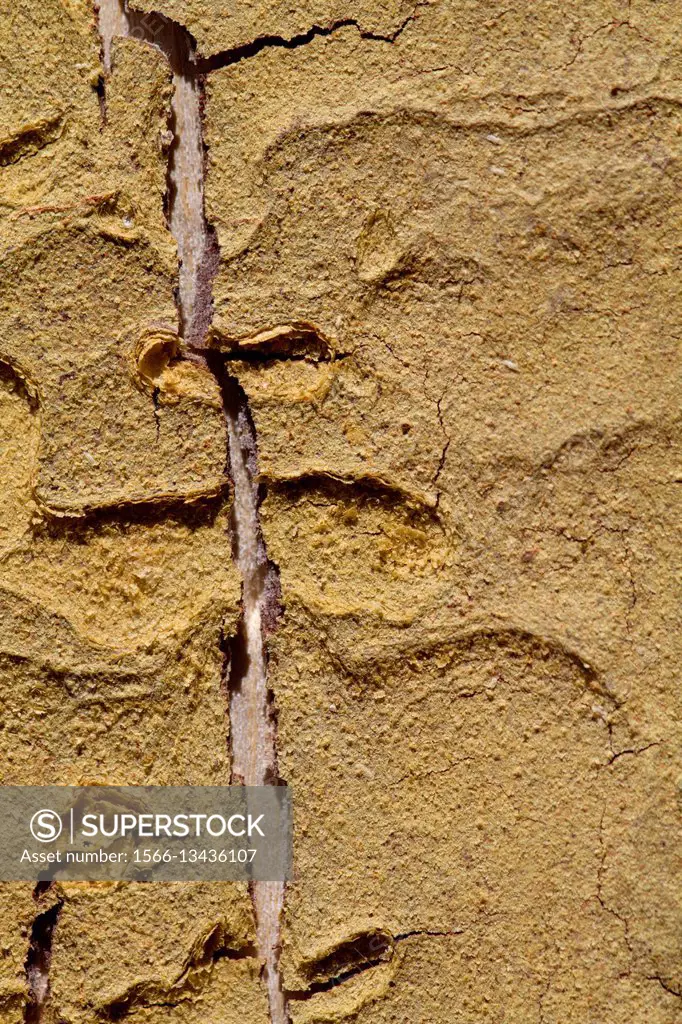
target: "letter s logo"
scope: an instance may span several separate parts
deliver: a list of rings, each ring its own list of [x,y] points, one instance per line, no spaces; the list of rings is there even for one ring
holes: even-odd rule
[[[61,833],[63,825],[61,818],[55,811],[48,809],[42,809],[35,813],[31,819],[30,824],[30,830],[35,839],[41,842],[51,842],[57,839]]]

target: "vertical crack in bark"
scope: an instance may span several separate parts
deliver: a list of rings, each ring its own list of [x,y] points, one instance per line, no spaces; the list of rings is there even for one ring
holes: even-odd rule
[[[96,5],[96,10],[99,34],[102,44],[102,56],[105,73],[109,74],[111,70],[111,46],[114,38],[127,35],[128,31],[128,20],[122,5],[118,0],[100,0]]]
[[[30,935],[29,947],[25,964],[28,992],[28,998],[24,1011],[24,1024],[40,1024],[44,1017],[44,1012],[50,996],[50,978],[49,974],[52,949],[52,938],[64,901],[58,898],[57,901],[38,913],[33,922]],[[52,889],[53,882],[40,882],[36,885],[33,895],[36,904],[40,906],[43,896]]]
[[[120,0],[99,0],[98,19],[105,73],[110,74],[112,67],[112,42],[118,36],[132,38],[154,46],[162,52],[168,61],[172,74],[173,91],[170,126],[173,136],[169,155],[167,209],[168,224],[178,246],[179,276],[177,303],[181,334],[190,345],[200,343],[210,323],[211,297],[211,282],[217,266],[217,249],[214,232],[205,220],[203,191],[204,163],[201,114],[203,102],[203,81],[195,62],[195,41],[187,31],[162,15],[136,11]]]
[[[242,624],[229,652],[229,693],[233,779],[247,785],[277,784],[276,730],[271,696],[267,683],[266,634],[274,627],[279,611],[279,583],[276,569],[268,560],[258,515],[257,448],[255,432],[245,393],[227,371],[225,360],[218,354],[201,351],[212,316],[212,283],[219,255],[214,231],[206,219],[204,205],[205,154],[202,129],[203,79],[196,61],[195,42],[187,30],[159,14],[135,12],[120,0],[100,0],[98,11],[105,71],[110,72],[112,37],[122,34],[156,46],[165,54],[173,74],[172,126],[174,138],[169,157],[167,209],[168,224],[178,246],[179,284],[177,299],[180,332],[195,355],[202,357],[218,381],[222,393],[228,436],[228,463],[234,486],[232,521],[235,559],[242,575]],[[263,964],[272,1024],[287,1024],[288,1017],[279,968],[280,922],[284,898],[284,882],[254,882],[252,888],[259,955]]]
[[[207,360],[221,384],[228,431],[230,467],[234,486],[232,521],[236,560],[242,576],[242,625],[231,649],[229,683],[233,778],[249,786],[277,784],[276,729],[271,697],[268,687],[265,637],[276,621],[279,605],[279,582],[275,568],[268,559],[258,517],[257,452],[255,432],[244,392],[226,370],[224,360],[218,354],[208,354]],[[288,1021],[279,968],[280,919],[283,908],[284,882],[254,882],[252,891],[257,927],[257,944],[264,966],[272,1024],[284,1024]]]

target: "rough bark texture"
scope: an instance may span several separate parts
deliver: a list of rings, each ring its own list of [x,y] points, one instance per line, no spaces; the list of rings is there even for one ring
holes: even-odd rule
[[[0,886],[0,1021],[93,1024],[130,1017],[136,1023],[451,1024],[673,1024],[682,1021],[680,575],[680,278],[682,198],[682,4],[677,1],[477,3],[460,0],[228,4],[220,0],[140,0],[131,11],[104,0],[99,15],[87,0],[21,0],[0,16],[0,621],[0,783],[224,784],[240,778],[294,787],[296,877],[286,890],[223,884]]]

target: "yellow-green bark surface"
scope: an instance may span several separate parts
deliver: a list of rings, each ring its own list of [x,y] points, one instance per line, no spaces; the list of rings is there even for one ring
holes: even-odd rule
[[[267,639],[281,779],[294,790],[294,880],[287,886],[280,961],[291,1023],[673,1024],[682,1019],[680,625],[680,222],[682,215],[682,4],[666,3],[382,3],[225,4],[216,0],[143,3],[193,35],[204,70],[205,213],[219,243],[207,346],[244,388],[257,437],[263,540],[281,579],[281,617]],[[171,69],[161,51],[135,38],[117,40],[105,74],[93,10],[85,0],[22,0],[0,18],[0,690],[0,783],[228,784],[231,772],[223,647],[238,630],[241,582],[233,560],[223,401],[216,379],[177,334],[177,253],[164,213],[173,137]],[[241,885],[59,885],[40,895],[24,884],[0,886],[0,1020],[18,1024],[30,999],[25,963],[33,921],[58,906],[43,1019],[75,1024],[112,1020],[262,1024],[269,1019],[250,896]]]
[[[349,25],[292,50],[273,47],[209,76],[206,118],[208,212],[221,242],[212,343],[228,352],[250,402],[268,494],[260,513],[270,556],[280,568],[286,614],[271,643],[270,679],[279,709],[280,770],[296,796],[296,880],[286,894],[283,967],[293,1021],[674,1021],[680,1012],[679,811],[680,707],[675,675],[680,653],[675,579],[679,569],[679,430],[680,7],[534,4],[521,7],[437,3],[420,6],[394,43],[371,40]],[[383,934],[395,942],[369,969],[366,960]],[[311,987],[350,971],[368,968],[309,998]]]

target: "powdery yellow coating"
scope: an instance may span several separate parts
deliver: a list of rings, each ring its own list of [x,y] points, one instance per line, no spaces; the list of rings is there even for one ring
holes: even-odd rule
[[[196,370],[188,369],[152,381],[135,360],[150,334],[172,331],[177,318],[172,294],[176,276],[175,248],[165,225],[162,206],[166,173],[170,87],[169,71],[161,54],[130,39],[114,46],[112,75],[106,84],[106,124],[92,82],[81,85],[64,105],[59,138],[19,155],[0,170],[5,205],[0,357],[26,379],[40,408],[41,438],[34,490],[41,505],[61,515],[77,515],[94,508],[171,499],[185,500],[219,492],[224,483],[225,430],[217,385],[205,371],[198,382]],[[91,11],[82,11],[89,34],[83,28],[81,62],[98,59]],[[12,50],[23,41],[10,35],[4,44]],[[61,76],[74,75],[74,65],[61,64]]]
[[[428,1020],[440,1024],[486,1020],[672,1022],[680,1019],[680,700],[675,678],[680,651],[675,579],[680,570],[678,265],[682,128],[679,36],[682,8],[539,3],[518,8],[439,2],[422,6],[393,44],[371,41],[349,26],[289,51],[275,47],[209,76],[207,209],[222,245],[211,344],[225,351],[250,400],[267,494],[260,513],[268,551],[280,568],[285,615],[270,643],[269,675],[278,706],[280,773],[295,792],[295,880],[287,889],[282,964],[293,1022]]]
[[[262,986],[259,982],[259,964],[251,958],[235,960],[219,958],[212,967],[199,970],[190,980],[184,991],[165,993],[159,1003],[153,1002],[148,1006],[133,1006],[129,1012],[130,1019],[137,1024],[176,1024],[222,1024],[226,1020],[234,1020],[244,1024],[264,1024],[268,1019],[267,1001]]]
[[[148,6],[186,24],[205,56],[270,35],[289,37],[351,18],[355,22],[290,50],[274,47],[208,77],[208,212],[222,246],[211,345],[226,352],[251,402],[267,496],[260,513],[270,555],[280,568],[285,616],[270,642],[269,675],[278,706],[280,775],[295,789],[295,880],[287,891],[282,963],[292,1022],[620,1021],[671,1024],[681,1019],[679,603],[679,428],[680,4],[424,4],[226,6],[169,0]],[[230,774],[220,640],[235,631],[240,601],[223,500],[225,427],[214,380],[186,358],[175,330],[176,251],[162,215],[169,139],[170,72],[159,53],[133,40],[116,42],[104,91],[106,119],[94,88],[102,75],[91,9],[83,2],[20,2],[1,23],[0,170],[3,282],[0,286],[0,666],[2,782],[225,783]],[[250,901],[241,886],[58,885],[35,901],[28,886],[2,886],[0,1019],[19,1024],[27,1002],[25,963],[31,919],[59,906],[44,1019],[84,1024],[123,1015],[137,1021],[267,1021]]]
[[[90,1021],[103,1015],[134,1010],[140,1018],[159,1013],[154,1007],[164,1003],[182,1020],[182,1007],[199,1014],[204,1003],[211,1015],[221,994],[219,956],[241,957],[234,972],[242,990],[240,995],[261,1013],[246,1019],[263,1021],[264,994],[259,993],[254,961],[249,957],[255,939],[249,904],[242,885],[223,883],[196,883],[140,884],[103,883],[86,886],[71,883],[62,887],[65,900],[53,946],[52,975],[52,999],[61,1019],[69,1021]],[[107,937],[104,946],[92,943],[92,935],[99,929]],[[119,950],[114,961],[107,953],[107,948]],[[230,996],[225,1010],[230,1011]]]
[[[2,69],[2,86],[3,102],[0,124],[0,134],[3,140],[2,162],[5,166],[40,148],[41,140],[31,138],[31,133],[47,122],[61,121],[69,110],[86,107],[92,85],[96,82],[99,70],[96,41],[92,34],[92,14],[88,4],[79,0],[62,4],[59,0],[47,0],[38,7],[24,0],[4,12],[0,32],[3,56]]]
[[[353,494],[346,483],[323,479],[272,489],[263,510],[262,524],[273,540],[271,555],[281,567],[300,566],[295,580],[292,573],[290,597],[297,596],[318,613],[344,617],[374,615],[397,626],[410,624],[420,603],[435,602],[444,596],[446,571],[456,566],[456,541],[446,536],[433,510],[411,506],[400,496],[379,488]]]
[[[169,134],[170,73],[161,53],[131,40],[114,43],[111,73],[103,78],[92,7],[84,2],[22,2],[0,19],[2,110],[0,117],[0,212],[2,275],[0,285],[0,687],[1,700],[0,781],[5,784],[227,784],[231,775],[222,639],[236,631],[241,589],[232,561],[222,402],[214,379],[204,368],[187,360],[176,329],[177,252],[163,213]],[[251,900],[244,885],[58,885],[41,894],[30,886],[2,885],[0,1020],[16,1024],[32,1013],[30,991],[43,996],[42,1020],[85,1023],[121,1005],[138,1019],[266,1021],[266,997],[259,981]],[[44,963],[25,973],[32,927],[55,912],[49,985]]]
[[[0,895],[0,944],[3,954],[0,963],[0,1019],[18,1021],[22,1020],[28,992],[25,966],[27,938],[35,913],[35,904],[32,896],[33,886],[29,883],[4,883]]]

